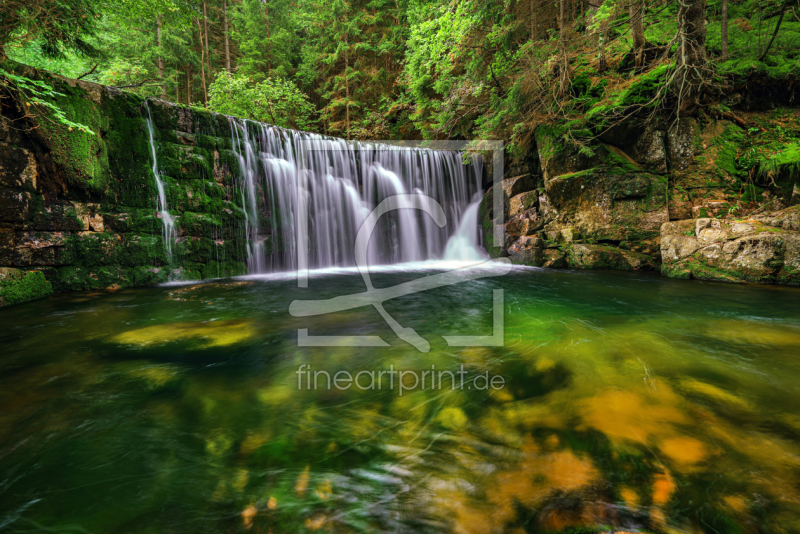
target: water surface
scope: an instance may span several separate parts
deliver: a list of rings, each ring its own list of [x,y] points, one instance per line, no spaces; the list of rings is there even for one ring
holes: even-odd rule
[[[800,292],[795,289],[679,281],[643,274],[550,271],[533,269],[416,294],[385,303],[386,309],[403,327],[413,327],[432,344],[425,354],[398,339],[373,307],[310,318],[293,318],[287,310],[294,299],[321,299],[365,290],[359,274],[331,271],[311,278],[306,290],[289,277],[259,278],[98,293],[74,293],[0,310],[0,532],[137,532],[547,532],[579,527],[694,532],[800,532]],[[386,375],[381,389],[297,388],[300,366],[329,373],[398,370],[466,370],[466,386],[479,375],[503,376],[503,388],[463,387],[388,389]],[[441,335],[490,335],[493,289],[503,289],[505,302],[505,347],[448,347]],[[298,348],[297,329],[316,335],[381,335],[389,348]],[[432,273],[400,270],[372,275],[377,287],[387,287]]]

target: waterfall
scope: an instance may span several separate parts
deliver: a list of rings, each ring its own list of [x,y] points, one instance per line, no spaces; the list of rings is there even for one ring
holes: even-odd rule
[[[488,255],[481,249],[478,228],[478,214],[480,197],[467,207],[456,231],[450,238],[447,244],[444,255],[444,259],[448,261],[482,261],[488,259]]]
[[[471,222],[462,221],[472,198],[480,192],[483,158],[475,156],[466,164],[460,152],[414,148],[367,142],[354,142],[247,121],[230,118],[232,143],[239,165],[236,195],[245,213],[248,267],[250,274],[296,270],[298,253],[306,254],[310,268],[355,266],[355,237],[366,217],[381,201],[390,196],[418,193],[434,198],[445,210],[448,224],[442,229],[426,214],[414,209],[399,209],[382,217],[369,245],[368,260],[370,265],[390,264],[443,259],[450,234],[477,234],[477,204],[471,214]],[[297,228],[307,229],[308,243],[298,243]]]
[[[155,142],[154,137],[154,128],[149,106],[145,100],[148,115],[146,121],[149,134],[149,139],[152,157],[152,170],[156,183],[158,194],[158,203],[157,205],[158,215],[162,222],[162,231],[168,263],[172,266],[172,247],[175,236],[175,229],[174,220],[169,214],[164,182],[162,180],[158,167]]]

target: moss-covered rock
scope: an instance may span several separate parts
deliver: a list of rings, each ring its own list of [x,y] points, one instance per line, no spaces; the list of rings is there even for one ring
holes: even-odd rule
[[[53,287],[46,279],[42,272],[34,271],[24,271],[12,268],[0,267],[0,306],[16,304],[44,297],[53,293]]]
[[[573,244],[566,249],[567,264],[570,268],[583,269],[635,270],[652,270],[656,268],[656,262],[650,256],[620,249],[615,247],[603,245],[579,244]]]

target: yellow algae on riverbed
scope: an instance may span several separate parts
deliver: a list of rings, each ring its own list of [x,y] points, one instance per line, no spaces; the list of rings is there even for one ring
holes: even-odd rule
[[[800,328],[772,323],[768,328],[764,328],[764,322],[741,319],[709,320],[705,325],[707,329],[705,335],[729,343],[761,345],[771,345],[775,347],[794,349],[800,345]]]
[[[502,532],[505,526],[516,520],[520,506],[535,510],[555,492],[570,492],[586,488],[599,479],[600,474],[589,459],[580,457],[569,451],[543,452],[528,435],[521,448],[523,458],[515,468],[498,472],[492,475],[485,485],[484,500],[477,501],[461,492],[449,489],[439,494],[437,500],[441,506],[448,509],[454,516],[453,532],[470,533]],[[560,525],[564,527],[584,522],[582,518],[562,517],[556,513],[553,517],[547,517],[547,526]]]
[[[122,344],[146,347],[179,341],[190,341],[198,343],[196,348],[208,348],[228,346],[245,341],[256,336],[257,330],[251,321],[238,319],[222,321],[166,323],[127,331],[115,336],[112,341]]]
[[[708,456],[708,449],[704,443],[696,439],[683,436],[665,439],[661,444],[660,451],[680,466],[687,466],[701,462]]]
[[[681,399],[665,385],[660,386],[657,394],[645,396],[630,391],[608,390],[581,402],[581,412],[585,423],[611,437],[642,443],[647,443],[649,436],[667,438],[675,434],[674,424],[688,424],[689,419],[683,412],[674,406]]]
[[[752,411],[752,406],[748,402],[716,386],[695,379],[687,378],[680,380],[680,389],[688,394],[694,394],[730,408],[746,411]]]

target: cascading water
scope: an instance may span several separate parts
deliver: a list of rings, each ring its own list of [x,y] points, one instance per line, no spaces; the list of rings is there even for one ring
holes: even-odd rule
[[[383,200],[391,196],[418,193],[434,198],[445,210],[448,224],[442,229],[428,215],[413,209],[400,209],[383,216],[368,248],[369,265],[402,263],[443,258],[448,238],[459,226],[459,235],[467,236],[471,225],[477,237],[477,203],[468,224],[462,219],[471,199],[480,192],[482,160],[478,155],[465,165],[459,152],[403,147],[376,143],[352,142],[231,118],[233,148],[238,157],[239,173],[238,191],[246,217],[248,270],[253,274],[296,269],[298,252],[307,253],[309,267],[316,268],[355,265],[355,237],[366,217]],[[308,243],[301,246],[297,239],[297,227],[307,228]],[[459,259],[475,259],[480,253],[458,249]],[[475,243],[474,239],[465,237],[464,246]]]
[[[458,228],[453,236],[452,235],[448,241],[443,258],[448,261],[482,261],[488,259],[488,255],[480,248],[480,240],[478,230],[478,215],[480,200],[479,198],[467,207],[460,221]]]
[[[149,139],[152,157],[152,170],[156,183],[158,194],[158,215],[162,222],[162,231],[168,263],[172,265],[172,247],[175,237],[175,229],[174,220],[169,213],[166,195],[165,185],[161,178],[158,167],[155,142],[154,137],[154,128],[149,106],[145,100],[148,115],[146,121],[149,134]]]

